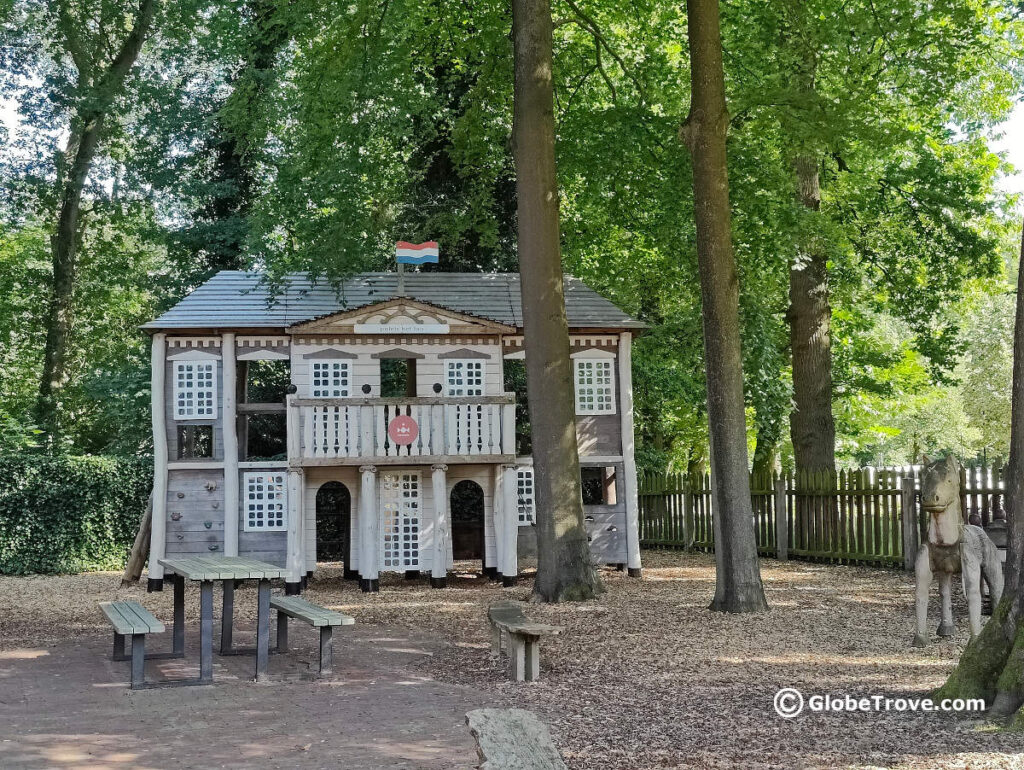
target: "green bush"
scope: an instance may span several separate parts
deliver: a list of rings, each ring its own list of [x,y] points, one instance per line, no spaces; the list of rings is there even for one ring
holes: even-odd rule
[[[51,456],[25,453],[0,457],[0,574],[62,573],[123,568],[135,537],[140,518],[145,509],[152,484],[152,460],[148,458],[97,456]]]

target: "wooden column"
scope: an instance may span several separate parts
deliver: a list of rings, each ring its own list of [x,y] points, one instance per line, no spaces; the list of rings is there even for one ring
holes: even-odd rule
[[[492,531],[494,546],[494,561],[488,563],[486,549],[486,519],[485,526],[484,572],[492,579],[496,579],[498,573],[502,572],[505,562],[504,553],[505,541],[503,524],[505,516],[504,475],[502,465],[494,465],[492,505]]]
[[[166,334],[158,333],[153,336],[151,354],[151,416],[153,436],[154,461],[153,503],[148,575],[148,590],[162,590],[164,568],[157,562],[165,556],[167,508],[168,465],[168,449],[167,445],[165,376],[166,366]]]
[[[444,588],[447,584],[447,546],[449,538],[449,519],[446,474],[448,467],[442,464],[434,464],[432,468],[432,489],[434,501],[434,515],[431,586],[435,588]]]
[[[501,539],[503,544],[501,549],[502,559],[499,563],[503,585],[508,586],[515,585],[518,573],[518,500],[516,466],[512,465],[506,465],[501,467],[503,479],[502,486],[502,516]]]
[[[360,466],[361,484],[359,503],[360,535],[360,558],[359,562],[360,586],[364,592],[374,592],[379,590],[378,546],[377,527],[378,510],[377,469],[374,465]]]
[[[635,455],[634,417],[631,365],[631,333],[623,332],[619,336],[618,379],[623,461],[626,517],[626,538],[628,575],[632,577],[640,577],[642,573],[640,550],[638,489]]]
[[[774,481],[774,500],[776,535],[776,555],[779,560],[784,561],[788,560],[788,505],[786,485],[786,479],[781,476]]]
[[[915,479],[909,476],[902,479],[901,490],[901,521],[904,569],[909,572],[914,572],[917,553],[919,545],[919,529],[915,487]]]
[[[229,556],[237,556],[239,552],[239,452],[237,424],[237,388],[235,333],[224,333],[222,337],[222,425],[224,457],[224,555]]]
[[[302,508],[303,472],[301,468],[289,467],[287,474],[287,561],[286,566],[289,572],[286,582],[286,593],[295,594],[299,593],[299,585],[305,573],[305,565],[302,536],[303,526]]]

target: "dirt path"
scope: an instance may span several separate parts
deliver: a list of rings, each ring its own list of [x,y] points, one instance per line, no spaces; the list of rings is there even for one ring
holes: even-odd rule
[[[124,687],[128,664],[109,662],[109,638],[95,603],[113,596],[135,596],[162,618],[170,618],[170,593],[146,595],[141,589],[119,590],[115,574],[36,578],[0,578],[0,767],[120,768],[469,768],[475,765],[474,745],[463,723],[466,710],[483,705],[513,705],[534,709],[547,721],[572,770],[644,770],[658,768],[1024,768],[1024,736],[996,731],[977,720],[933,714],[808,714],[784,721],[772,710],[772,697],[781,686],[797,687],[806,694],[922,696],[944,680],[967,640],[962,596],[955,591],[956,637],[921,650],[912,648],[912,580],[896,571],[765,561],[761,564],[772,612],[751,618],[708,612],[714,577],[713,559],[703,554],[645,553],[645,580],[603,571],[608,592],[596,602],[554,607],[532,606],[529,615],[567,628],[543,648],[543,681],[525,686],[509,683],[503,663],[489,658],[485,607],[497,597],[527,598],[530,581],[511,589],[466,577],[444,592],[394,575],[384,580],[381,593],[367,596],[326,568],[309,587],[309,599],[357,616],[358,624],[336,636],[335,675],[328,683],[302,679],[314,652],[314,635],[298,625],[291,636],[299,653],[270,659],[279,680],[263,686],[249,682],[251,659],[215,657],[217,687],[130,693]],[[252,593],[243,588],[237,599],[241,622],[251,624]],[[17,597],[22,608],[3,607]]]

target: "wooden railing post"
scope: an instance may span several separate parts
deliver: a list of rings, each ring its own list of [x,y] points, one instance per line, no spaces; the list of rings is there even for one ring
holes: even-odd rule
[[[788,512],[786,482],[785,477],[779,476],[774,483],[776,551],[777,558],[781,561],[788,561]]]
[[[913,477],[907,476],[902,479],[901,490],[901,520],[903,555],[903,561],[904,569],[909,572],[914,570],[918,547],[918,516],[916,506],[916,499],[915,482]]]

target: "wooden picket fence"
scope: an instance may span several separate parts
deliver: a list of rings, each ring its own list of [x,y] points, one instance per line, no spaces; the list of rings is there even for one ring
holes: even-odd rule
[[[926,520],[919,507],[920,467],[852,468],[834,473],[751,474],[750,484],[757,549],[761,555],[912,568],[913,558],[925,535]],[[689,477],[685,474],[642,474],[639,480],[640,536],[642,545],[713,550],[714,544],[710,474]],[[980,466],[964,469],[961,475],[961,500],[966,519],[984,526],[1002,515],[1005,469]]]

